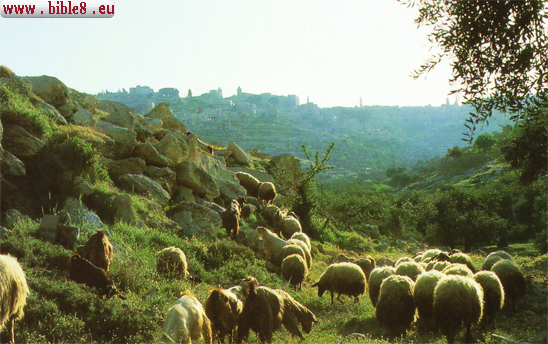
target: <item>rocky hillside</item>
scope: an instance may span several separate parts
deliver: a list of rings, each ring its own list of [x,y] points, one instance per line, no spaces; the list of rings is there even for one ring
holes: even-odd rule
[[[99,100],[94,96],[67,87],[62,81],[50,76],[18,77],[3,65],[0,70],[1,154],[2,209],[4,221],[7,215],[22,214],[38,220],[45,214],[56,213],[68,225],[82,226],[91,228],[120,221],[139,226],[157,227],[161,226],[180,227],[184,234],[217,233],[222,227],[220,215],[230,200],[246,194],[235,175],[236,170],[248,170],[262,181],[272,181],[272,176],[258,167],[268,167],[273,162],[250,156],[232,141],[227,147],[210,147],[171,114],[167,105],[161,104],[145,115],[139,114],[127,106],[111,100]]]

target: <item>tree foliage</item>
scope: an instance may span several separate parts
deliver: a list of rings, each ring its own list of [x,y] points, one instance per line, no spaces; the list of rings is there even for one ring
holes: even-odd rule
[[[412,75],[417,78],[433,69],[438,63],[447,58],[451,59],[452,75],[449,81],[453,87],[451,93],[456,93],[463,97],[464,101],[474,106],[476,112],[472,113],[466,125],[469,131],[466,135],[471,143],[477,125],[488,121],[494,110],[513,113],[516,119],[522,117],[522,110],[531,104],[532,98],[546,91],[546,75],[548,64],[546,53],[548,46],[547,28],[548,8],[546,1],[527,0],[523,1],[471,1],[449,0],[397,0],[410,7],[417,6],[419,13],[415,21],[419,26],[430,26],[433,31],[427,36],[435,51]]]

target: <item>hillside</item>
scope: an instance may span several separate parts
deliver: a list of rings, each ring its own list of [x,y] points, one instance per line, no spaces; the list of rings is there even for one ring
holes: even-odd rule
[[[306,342],[328,343],[447,342],[438,332],[422,332],[415,322],[405,338],[393,339],[387,329],[379,325],[367,291],[356,302],[345,296],[331,304],[330,296],[319,297],[313,285],[338,255],[396,260],[404,256],[412,257],[430,247],[466,250],[478,269],[488,253],[498,250],[499,243],[510,253],[527,278],[527,292],[515,311],[505,308],[497,316],[497,327],[486,330],[473,326],[473,339],[489,344],[504,340],[520,342],[546,342],[548,286],[546,253],[539,254],[537,238],[546,233],[546,177],[531,186],[518,188],[516,174],[499,161],[496,149],[489,152],[465,151],[460,160],[427,161],[417,169],[409,169],[414,179],[403,187],[363,182],[338,192],[307,189],[299,193],[300,178],[308,172],[293,155],[265,155],[246,148],[241,142],[252,142],[249,136],[225,144],[201,133],[191,122],[179,121],[166,104],[159,104],[143,115],[121,103],[78,92],[54,77],[18,77],[2,65],[0,69],[1,210],[0,246],[3,254],[14,255],[23,267],[31,290],[23,318],[15,323],[16,341],[32,343],[150,343],[159,341],[168,310],[183,291],[192,293],[204,304],[212,288],[235,286],[246,276],[255,276],[262,285],[286,290],[320,319],[304,337]],[[246,171],[262,181],[274,181],[279,193],[274,203],[286,210],[294,210],[303,220],[303,231],[312,238],[312,265],[300,291],[295,291],[281,276],[279,266],[265,259],[262,241],[257,238],[256,226],[273,227],[261,210],[264,206],[241,186],[234,171]],[[99,229],[105,231],[115,250],[108,273],[122,296],[103,301],[94,288],[68,280],[68,258]],[[189,276],[183,280],[157,272],[157,252],[170,245],[183,249],[188,263]],[[228,238],[222,219],[231,201],[243,195],[249,213],[242,217],[236,240]],[[277,124],[293,137],[318,137],[315,126],[287,126],[283,115]],[[303,193],[314,204],[306,223],[298,200]],[[297,342],[283,326],[274,333],[274,342]],[[271,123],[264,121],[255,132],[274,143]],[[345,136],[343,127],[334,127],[332,135]],[[327,147],[331,137],[321,139],[320,153]],[[247,342],[259,342],[257,335],[252,332]],[[8,334],[3,330],[0,342],[5,342]],[[283,144],[301,144],[278,139]],[[329,164],[338,165],[335,155]],[[385,126],[386,133],[396,129]]]

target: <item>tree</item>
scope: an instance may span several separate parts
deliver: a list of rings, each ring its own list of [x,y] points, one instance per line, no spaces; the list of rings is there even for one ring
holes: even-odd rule
[[[449,81],[453,86],[451,94],[456,93],[462,96],[465,102],[472,105],[475,109],[465,125],[469,130],[465,135],[471,143],[477,125],[488,121],[494,110],[513,113],[513,119],[523,118],[523,111],[539,93],[546,93],[546,75],[548,64],[546,53],[548,46],[547,28],[548,8],[546,1],[527,0],[523,1],[500,1],[422,0],[397,0],[409,7],[418,6],[419,14],[415,21],[419,26],[429,26],[433,29],[428,38],[432,46],[439,49],[416,70],[411,75],[416,78],[428,72],[444,59],[450,58],[452,68],[452,75]]]
[[[488,133],[486,133],[479,135],[475,140],[473,146],[474,147],[480,150],[485,151],[489,150],[497,141],[492,135]]]

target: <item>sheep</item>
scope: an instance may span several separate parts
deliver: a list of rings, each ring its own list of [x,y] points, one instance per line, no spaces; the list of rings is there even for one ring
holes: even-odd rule
[[[108,299],[118,294],[121,299],[125,299],[125,297],[119,295],[118,291],[107,272],[107,271],[94,265],[83,257],[78,253],[74,253],[69,257],[68,270],[68,279],[78,283],[82,283],[99,290],[99,297]]]
[[[243,304],[234,293],[226,289],[214,288],[208,297],[205,304],[205,312],[211,323],[212,334],[217,337],[222,344],[225,338],[228,334],[229,342],[232,344],[237,323],[237,318],[241,313],[243,308]]]
[[[470,256],[464,253],[460,252],[456,253],[454,253],[449,256],[449,259],[451,263],[457,263],[464,264],[473,272],[471,273],[475,273],[478,271],[477,270],[474,265]]]
[[[505,294],[505,298],[509,301],[513,310],[517,311],[517,302],[526,295],[527,282],[522,272],[515,262],[511,260],[504,259],[494,264],[491,269],[499,278],[503,286]]]
[[[306,259],[306,256],[304,251],[302,247],[296,244],[286,244],[282,249],[280,255],[280,259],[283,261],[288,256],[293,254],[297,254],[301,256],[304,259],[302,260]],[[306,265],[306,260],[305,263]],[[308,264],[307,267],[308,269]]]
[[[257,333],[259,337],[259,341],[268,343],[272,342],[272,338],[273,332],[277,330],[282,323],[283,315],[283,298],[271,289],[263,286],[256,287],[254,283],[248,282],[248,288],[249,292],[244,304],[242,311],[238,318],[238,324],[236,340],[237,343],[242,343],[247,337],[250,329]]]
[[[270,261],[277,265],[281,264],[280,255],[282,248],[286,245],[286,241],[278,237],[278,235],[274,233],[267,228],[259,225],[256,229],[259,239],[263,241],[263,249],[265,253],[265,258]]]
[[[402,263],[407,262],[414,262],[414,259],[413,259],[409,257],[402,257],[398,259],[397,259],[394,265],[396,267]]]
[[[84,246],[80,246],[76,251],[85,259],[86,259],[96,266],[103,269],[108,272],[110,263],[113,257],[113,247],[111,243],[108,238],[107,234],[103,231],[97,231],[96,233],[90,236],[90,237]]]
[[[170,246],[163,249],[157,252],[157,271],[162,274],[165,274],[182,279],[186,279],[188,272],[188,266],[186,256],[183,251],[179,248],[174,246]]]
[[[482,270],[491,270],[492,266],[499,261],[505,259],[512,260],[512,257],[506,252],[501,250],[499,251],[493,252],[488,255],[484,261],[482,265]]]
[[[284,238],[291,238],[292,235],[299,232],[302,232],[302,227],[298,219],[292,216],[286,216],[282,221],[280,225],[280,231]]]
[[[418,263],[417,263],[412,260],[408,261],[405,261],[396,266],[396,271],[394,272],[398,275],[411,277],[410,278],[414,281],[415,281],[418,275],[425,272],[424,268]]]
[[[376,268],[372,270],[368,281],[369,285],[369,295],[373,306],[376,307],[380,290],[381,285],[384,279],[389,276],[395,274],[395,268],[391,266],[381,266]]]
[[[307,267],[310,269],[312,262],[311,254],[309,250],[308,251],[308,247],[305,242],[295,239],[290,239],[285,243],[290,244],[296,245],[300,247],[301,247],[305,255],[305,259],[307,264]]]
[[[16,258],[9,255],[0,255],[0,332],[7,323],[9,334],[9,343],[15,343],[14,329],[15,325],[15,321],[21,319],[24,314],[24,310],[29,292],[29,288],[27,282],[26,275]]]
[[[366,280],[369,281],[370,274],[372,270],[376,267],[376,263],[374,259],[373,258],[369,256],[366,258],[354,258],[348,257],[342,254],[340,254],[335,258],[334,262],[348,262],[357,264],[361,268],[364,273],[366,277]]]
[[[431,265],[429,264],[432,263],[433,263],[433,268],[431,269],[436,270],[442,272],[445,268],[453,264],[447,261],[433,261],[427,264]]]
[[[308,268],[306,263],[304,259],[301,255],[297,254],[291,254],[285,258],[282,262],[281,270],[283,278],[289,281],[290,285],[296,290],[298,285],[300,291],[302,283],[308,274]]]
[[[434,257],[443,252],[442,250],[438,249],[427,249],[422,255],[422,260],[423,262],[427,262]]]
[[[380,292],[376,308],[376,317],[380,325],[387,327],[392,335],[397,336],[404,335],[410,328],[414,320],[416,311],[413,295],[415,282],[407,276],[392,275],[385,278],[381,285]]]
[[[357,302],[360,295],[364,293],[366,289],[366,283],[365,274],[359,266],[353,263],[335,263],[328,266],[324,272],[320,277],[319,281],[315,283],[312,287],[318,287],[318,296],[321,297],[327,289],[331,294],[331,304],[333,301],[334,293],[338,294],[337,299],[342,302],[340,298],[341,294],[353,296]]]
[[[258,195],[258,199],[265,204],[269,204],[275,199],[277,195],[276,188],[274,184],[270,182],[261,182],[259,186]]]
[[[457,334],[462,327],[465,327],[466,331],[465,343],[472,343],[471,330],[471,325],[480,321],[483,314],[483,291],[481,286],[471,278],[458,275],[445,275],[438,283],[434,291],[433,311],[437,324],[443,335],[446,336],[448,343],[453,343]]]
[[[452,263],[445,268],[441,271],[447,275],[460,275],[465,277],[472,278],[474,274],[473,273],[466,265],[458,263]]]
[[[433,270],[420,274],[417,278],[414,289],[414,298],[417,309],[420,322],[425,328],[429,328],[434,319],[433,318],[433,297],[435,288],[440,279],[446,275],[441,272],[436,270]]]
[[[206,343],[212,343],[212,335],[211,324],[200,301],[195,297],[191,295],[182,295],[176,302],[167,312],[166,319],[164,324],[163,333],[159,343],[163,344],[180,343],[191,343],[203,338]]]
[[[266,206],[260,212],[262,217],[267,221],[268,225],[272,226],[272,228],[278,228],[281,223],[281,222],[285,216],[280,208],[275,205],[271,204]]]
[[[232,199],[229,206],[222,214],[222,218],[223,226],[227,231],[227,235],[233,239],[235,239],[239,233],[239,223],[241,215],[241,210],[239,202],[235,199]]]
[[[241,171],[237,171],[235,174],[241,186],[247,191],[247,195],[250,196],[257,198],[259,193],[259,187],[261,183],[257,178],[250,174],[246,172]]]
[[[249,291],[248,289],[249,283],[253,284],[254,286],[258,286],[259,284],[258,280],[255,277],[251,276],[247,276],[247,277],[241,280],[239,285],[231,287],[227,289],[230,292],[234,293],[237,297],[242,303],[246,301],[245,300],[247,296]]]
[[[283,298],[283,308],[282,325],[287,329],[291,336],[297,336],[301,339],[304,339],[298,327],[298,323],[300,323],[304,332],[309,334],[314,323],[318,321],[315,315],[306,307],[297,301],[288,293],[280,289],[274,289],[273,291]]]
[[[479,271],[474,276],[474,280],[479,283],[482,287],[484,295],[483,294],[484,308],[484,314],[482,322],[484,327],[490,326],[494,326],[495,318],[496,313],[501,310],[504,304],[505,293],[501,281],[495,273],[491,271]]]
[[[311,251],[311,242],[309,237],[303,232],[297,232],[293,234],[290,239],[294,239],[303,241],[307,246],[310,253]]]
[[[388,266],[394,266],[394,261],[386,257],[382,257],[376,260],[376,265],[377,267]]]

